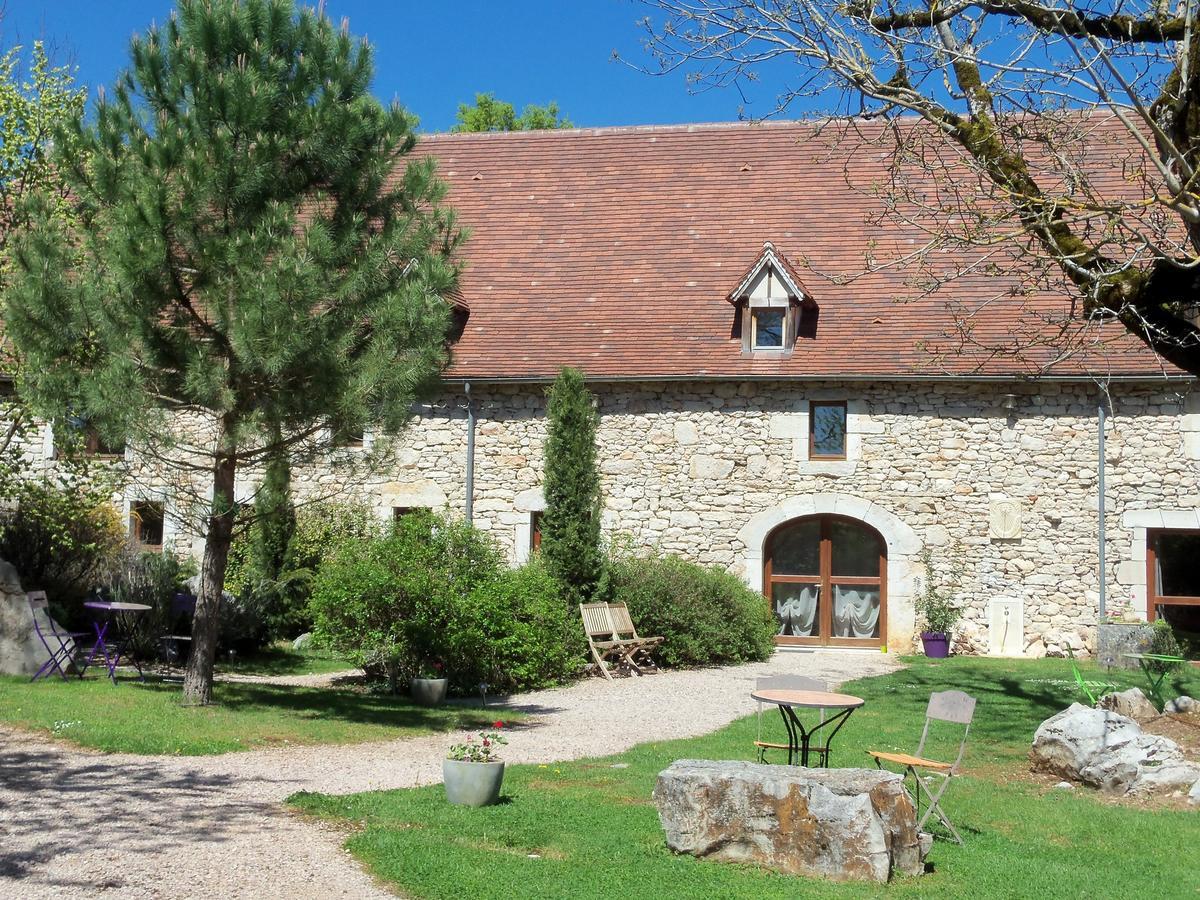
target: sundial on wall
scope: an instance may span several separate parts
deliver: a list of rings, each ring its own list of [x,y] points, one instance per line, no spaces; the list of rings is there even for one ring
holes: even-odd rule
[[[1015,500],[1006,499],[995,501],[990,505],[989,536],[998,539],[1013,539],[1021,536],[1021,505]]]

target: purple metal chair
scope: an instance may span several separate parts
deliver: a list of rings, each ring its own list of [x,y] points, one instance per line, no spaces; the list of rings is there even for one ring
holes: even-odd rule
[[[48,601],[44,591],[34,591],[27,594],[35,631],[49,655],[48,659],[31,679],[33,681],[57,671],[65,681],[69,679],[67,668],[76,663],[75,656],[81,652],[81,640],[90,637],[89,633],[60,631],[49,616]],[[78,666],[75,674],[82,679],[86,665]],[[42,615],[47,623],[44,630],[41,621]]]

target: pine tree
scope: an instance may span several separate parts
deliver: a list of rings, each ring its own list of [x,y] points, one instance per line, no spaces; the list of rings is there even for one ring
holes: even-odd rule
[[[543,517],[541,551],[549,569],[562,586],[566,601],[571,605],[591,601],[603,592],[605,569],[600,530],[601,490],[595,443],[598,420],[593,397],[586,387],[583,372],[564,367],[548,394],[548,430],[545,454],[544,488],[546,507]]]
[[[371,96],[372,49],[317,11],[297,8],[291,0],[181,0],[169,21],[132,40],[132,67],[97,104],[92,117],[74,122],[56,161],[69,183],[76,218],[70,224],[49,215],[49,197],[40,201],[15,253],[16,271],[5,299],[8,331],[27,361],[23,389],[44,415],[84,414],[106,438],[125,438],[172,471],[206,532],[192,653],[184,684],[185,702],[210,703],[221,593],[236,508],[233,483],[239,470],[319,451],[325,436],[364,427],[393,434],[407,421],[413,400],[444,366],[449,308],[444,298],[457,281],[452,257],[460,238],[430,159],[405,159],[415,145],[414,120],[395,104],[387,109]]]

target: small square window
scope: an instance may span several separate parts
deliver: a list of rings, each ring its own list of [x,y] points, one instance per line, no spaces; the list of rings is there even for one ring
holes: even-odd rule
[[[810,436],[809,455],[811,459],[846,459],[846,402],[811,402],[810,407]]]
[[[752,309],[753,347],[757,349],[783,349],[786,314],[786,310],[771,308]]]
[[[134,501],[130,508],[130,531],[135,545],[144,550],[161,550],[163,544],[164,524],[164,506],[162,502]]]

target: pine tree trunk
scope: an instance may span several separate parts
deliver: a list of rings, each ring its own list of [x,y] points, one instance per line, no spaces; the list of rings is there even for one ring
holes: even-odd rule
[[[214,665],[220,621],[220,604],[231,541],[234,513],[234,488],[236,469],[234,459],[219,455],[213,471],[213,496],[200,575],[200,587],[193,621],[191,654],[185,674],[182,699],[186,705],[206,705],[211,703]],[[219,447],[224,443],[223,435],[228,433],[224,428],[222,437],[218,442]]]

